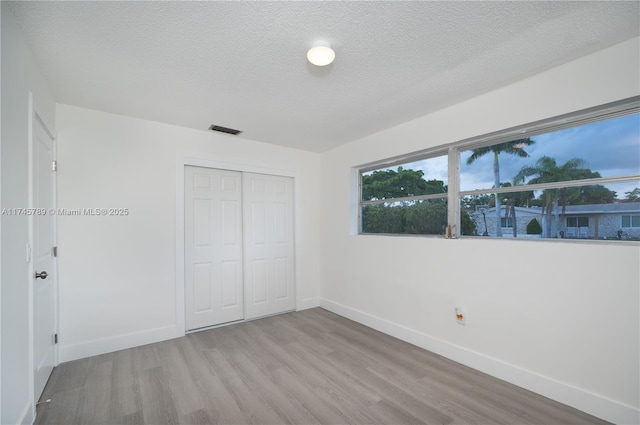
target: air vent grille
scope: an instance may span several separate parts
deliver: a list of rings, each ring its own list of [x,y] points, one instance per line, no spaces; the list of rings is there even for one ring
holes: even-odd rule
[[[237,135],[241,133],[242,133],[242,131],[234,129],[216,125],[210,125],[209,130],[221,132],[233,135]]]

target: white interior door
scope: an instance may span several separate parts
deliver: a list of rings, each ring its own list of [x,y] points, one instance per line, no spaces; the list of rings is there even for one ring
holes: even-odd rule
[[[294,226],[293,203],[293,179],[288,177],[243,173],[244,239],[245,253],[244,257],[245,283],[245,318],[250,319],[292,310],[295,308],[294,279]]]
[[[34,274],[33,279],[33,290],[34,382],[35,400],[39,399],[55,364],[54,336],[55,332],[55,260],[53,254],[55,231],[55,215],[50,210],[55,207],[55,180],[52,165],[54,158],[54,141],[38,119],[34,119],[33,127],[32,162],[32,205],[34,209],[32,217],[32,254]]]
[[[187,166],[185,170],[185,301],[186,329],[191,330],[243,319],[244,315],[243,306],[242,229],[242,178],[239,172]]]

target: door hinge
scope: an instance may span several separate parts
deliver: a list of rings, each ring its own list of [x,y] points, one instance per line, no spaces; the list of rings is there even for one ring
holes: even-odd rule
[[[52,247],[52,255],[53,257],[57,257],[57,246],[53,246],[55,247]]]
[[[58,334],[56,334],[58,333],[54,334],[54,339],[53,337],[54,343],[55,344],[59,343],[58,342]]]
[[[52,160],[52,171],[57,171],[57,160]]]

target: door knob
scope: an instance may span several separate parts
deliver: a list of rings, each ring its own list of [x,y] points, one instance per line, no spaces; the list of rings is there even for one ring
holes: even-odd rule
[[[48,274],[46,271],[41,271],[43,272],[37,272],[36,271],[35,276],[36,280],[38,278],[44,279],[43,280],[47,278]]]

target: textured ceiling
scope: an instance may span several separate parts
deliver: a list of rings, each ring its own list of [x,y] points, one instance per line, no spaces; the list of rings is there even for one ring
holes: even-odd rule
[[[640,2],[265,2],[44,2],[12,2],[12,9],[58,102],[206,130],[212,123],[245,131],[239,137],[320,152],[419,116],[628,39],[640,34]],[[306,63],[306,51],[317,38],[332,42],[338,56],[333,64],[321,69]]]

